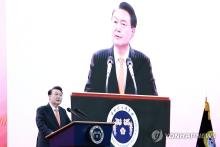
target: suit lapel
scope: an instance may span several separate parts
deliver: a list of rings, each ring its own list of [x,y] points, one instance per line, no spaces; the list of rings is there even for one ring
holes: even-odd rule
[[[108,86],[110,94],[111,93],[119,93],[118,83],[116,74],[116,70],[115,63],[114,63],[111,70],[110,76],[109,79],[109,86]],[[109,54],[108,52],[109,55],[107,56],[112,56],[114,60],[114,62],[115,62],[115,59],[113,51],[113,47],[109,49]]]
[[[125,93],[128,94],[133,94],[134,92],[134,87],[132,78],[130,73],[128,69],[127,71],[127,75],[126,82]]]
[[[114,93],[119,93],[118,81],[117,80],[116,72],[115,63],[112,67],[112,70],[110,74],[109,81],[109,92]]]
[[[125,93],[130,94],[134,94],[134,84],[130,73],[128,69],[127,70],[127,75],[126,82]],[[133,57],[134,59],[134,50],[131,48],[130,47],[129,56],[131,58],[132,62],[134,62]]]
[[[59,126],[63,126],[64,122],[64,117],[62,112],[63,112],[59,106],[60,121],[61,125]]]
[[[52,122],[55,122],[53,124],[57,127],[59,127],[59,125],[56,118],[54,113],[50,105],[49,104],[47,105],[48,111],[48,115],[50,118]],[[59,109],[59,111],[60,111],[60,110]]]

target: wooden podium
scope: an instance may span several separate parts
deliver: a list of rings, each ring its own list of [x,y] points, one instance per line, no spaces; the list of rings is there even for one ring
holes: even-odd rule
[[[73,92],[71,95],[71,108],[79,111],[78,116],[72,115],[72,120],[80,120],[79,116],[82,116],[82,112],[88,116],[83,118],[83,120],[92,121],[110,122],[114,122],[113,130],[111,140],[112,146],[119,146],[123,147],[127,146],[142,147],[148,146],[153,147],[166,147],[166,135],[169,134],[170,128],[170,99],[167,97],[139,95],[124,95],[116,94],[100,93],[96,93],[84,92],[86,93]]]
[[[99,147],[108,147],[112,144],[110,144],[112,129],[113,123],[102,122],[86,121],[74,121],[59,129],[53,133],[46,136],[46,138],[50,140],[49,141],[50,147]]]

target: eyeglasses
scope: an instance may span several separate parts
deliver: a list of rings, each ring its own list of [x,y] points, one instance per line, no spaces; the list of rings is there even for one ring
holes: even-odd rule
[[[52,92],[52,95],[57,96],[58,96],[62,97],[63,93],[57,92]]]
[[[123,21],[116,20],[112,20],[112,23],[114,27],[120,26],[120,28],[124,29],[128,27],[132,27],[131,26],[128,22],[121,20]]]

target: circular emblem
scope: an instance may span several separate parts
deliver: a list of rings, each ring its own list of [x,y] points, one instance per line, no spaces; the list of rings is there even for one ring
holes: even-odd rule
[[[139,132],[139,125],[137,117],[135,113],[132,108],[127,105],[123,104],[118,104],[112,108],[108,115],[107,122],[114,122],[113,130],[111,138],[111,143],[116,147],[129,147],[134,145],[137,139]]]
[[[205,146],[210,147],[216,147],[215,140],[215,135],[213,131],[208,131],[205,135],[203,139],[203,141],[205,145]]]
[[[89,132],[90,136],[90,137],[93,143],[98,144],[102,143],[102,142],[104,138],[104,134],[103,130],[100,126],[96,125],[92,127],[91,128]]]

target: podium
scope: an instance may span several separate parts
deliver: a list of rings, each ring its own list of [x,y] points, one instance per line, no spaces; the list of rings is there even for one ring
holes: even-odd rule
[[[71,108],[77,110],[81,113],[77,113],[77,116],[72,114],[72,120],[82,120],[79,116],[83,116],[82,113],[87,115],[87,117],[83,117],[83,120],[102,121],[103,122],[114,122],[114,124],[111,138],[111,142],[112,146],[129,147],[133,146],[136,147],[142,147],[146,146],[155,147],[166,147],[166,135],[168,135],[170,130],[170,99],[167,97],[139,95],[123,94],[124,95],[117,94],[101,93],[83,92],[85,93],[76,92],[71,93]]]
[[[50,140],[49,141],[50,147],[99,147],[109,147],[110,145],[111,136],[113,123],[104,122],[84,121],[72,121],[72,122],[65,126],[59,129],[53,133],[46,136],[46,138]]]

